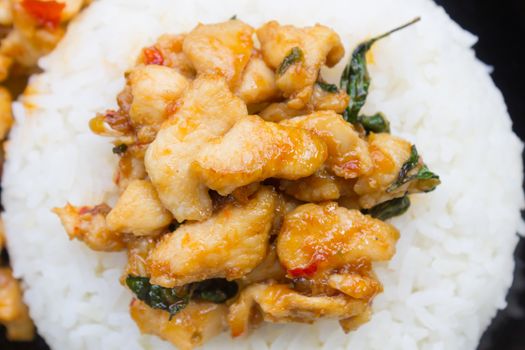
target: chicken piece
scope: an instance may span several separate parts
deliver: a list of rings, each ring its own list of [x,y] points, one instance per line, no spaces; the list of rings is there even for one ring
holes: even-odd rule
[[[124,285],[126,279],[129,275],[136,276],[148,276],[146,265],[146,261],[150,251],[154,248],[159,237],[143,236],[139,237],[132,237],[127,240],[127,249],[128,259],[127,263],[126,268],[122,276],[121,281]]]
[[[351,297],[357,299],[370,300],[377,294],[383,290],[380,282],[373,276],[369,276],[358,273],[350,273],[346,274],[342,273],[334,273],[329,276],[328,281],[328,285],[332,288],[338,290]]]
[[[343,90],[339,90],[336,92],[329,92],[324,90],[316,83],[313,89],[313,93],[310,99],[303,107],[298,109],[290,107],[289,101],[271,103],[263,108],[259,113],[262,118],[268,121],[278,122],[298,116],[306,115],[318,111],[331,111],[342,114],[348,105],[349,97]]]
[[[234,125],[236,121],[247,115],[246,105],[231,93],[224,80],[219,77],[202,77],[195,80],[182,99],[181,105],[176,112],[161,128],[156,138],[149,146],[145,158],[145,165],[148,174],[159,195],[160,200],[179,222],[186,220],[203,220],[211,215],[212,205],[207,188],[193,172],[190,167],[201,148],[208,144],[210,140],[222,135]]]
[[[217,304],[205,302],[190,302],[187,307],[180,311],[170,319],[169,315],[165,311],[151,308],[141,301],[134,299],[130,306],[130,314],[142,333],[156,335],[165,340],[170,342],[181,350],[190,350],[201,345],[213,337],[219,334],[225,328],[227,311],[227,307],[222,304]]]
[[[28,310],[22,299],[22,290],[18,282],[13,275],[11,269],[7,268],[0,268],[0,323],[5,325],[7,329],[7,339],[13,341],[29,341],[33,339],[35,334],[34,326],[29,316]]]
[[[299,109],[303,107],[311,97],[313,90],[313,86],[317,79],[321,66],[325,64],[332,68],[344,55],[344,48],[337,33],[327,27],[317,24],[313,27],[299,28],[289,25],[281,25],[275,21],[270,21],[257,30],[257,35],[261,44],[261,48],[265,62],[272,68],[278,71],[276,84],[286,97],[290,97],[289,107]],[[287,67],[282,63],[288,58]]]
[[[252,27],[238,20],[230,20],[222,23],[205,25],[200,24],[189,33],[184,40],[183,46],[183,50],[195,68],[198,74],[221,74],[226,80],[230,88],[234,89],[240,82],[244,70],[250,58],[254,44],[252,38],[254,31]]]
[[[65,30],[60,24],[60,18],[63,12],[62,8],[51,9],[47,8],[43,9],[37,9],[33,6],[29,6],[35,11],[28,11],[28,4],[23,0],[14,0],[12,3],[13,29],[2,42],[0,48],[0,53],[13,59],[17,64],[30,72],[36,65],[38,59],[52,50],[64,34]]]
[[[108,227],[106,221],[106,217],[111,209],[108,205],[104,204],[92,206],[75,207],[68,203],[64,208],[53,208],[54,213],[58,215],[70,239],[77,239],[82,241],[92,249],[98,251],[119,251],[125,248],[122,235],[120,232],[111,231]]]
[[[132,233],[137,236],[150,235],[157,235],[172,222],[173,218],[170,212],[163,207],[153,186],[148,180],[134,180],[128,186],[122,194],[114,208],[110,211],[106,218],[107,227],[110,231]]]
[[[362,214],[357,210],[350,210],[339,207],[336,203],[330,202],[321,205],[307,204],[300,206],[286,216],[277,241],[277,250],[280,261],[287,270],[288,274],[293,277],[309,277],[327,270],[339,268],[363,259],[371,261],[383,261],[388,260],[393,256],[399,233],[392,225]]]
[[[206,221],[183,224],[173,233],[163,236],[159,243],[151,252],[147,261],[147,266],[151,283],[170,288],[201,280],[221,277],[230,280],[240,278],[254,269],[267,255],[269,235],[273,220],[277,200],[277,196],[274,191],[267,187],[262,187],[247,204],[227,203],[221,210]]]
[[[287,179],[296,179],[313,174],[324,162],[326,158],[326,146],[319,138],[306,131],[265,121],[257,116],[247,116],[240,121],[221,139],[209,144],[201,150],[194,164],[195,173],[199,174],[206,186],[224,195],[229,194],[237,188],[272,177]]]
[[[249,273],[237,281],[241,284],[241,289],[244,285],[246,287],[252,284],[266,281],[271,280],[277,281],[281,281],[285,282],[285,278],[286,272],[281,265],[278,258],[275,245],[271,244],[267,254],[263,261]]]
[[[366,311],[368,305],[366,301],[349,298],[343,295],[329,296],[306,296],[295,291],[286,285],[276,284],[254,284],[242,291],[240,296],[230,307],[228,318],[231,334],[234,338],[247,332],[256,304],[265,321],[282,323],[283,322],[294,322],[311,323],[321,317],[334,318],[338,319],[354,317]]]
[[[326,166],[337,176],[347,179],[352,179],[370,173],[373,167],[373,163],[369,153],[367,142],[360,138],[352,125],[344,120],[341,116],[331,111],[323,111],[282,121],[279,125],[291,126],[308,130],[317,135],[325,142],[328,148],[328,157],[326,161]]]
[[[124,153],[119,154],[120,158],[117,169],[114,176],[114,182],[123,192],[129,185],[129,184],[135,180],[144,180],[147,176],[144,163],[144,154],[148,144],[133,144],[129,146],[126,145]],[[118,150],[119,145],[115,146]]]
[[[267,121],[275,122],[279,122],[290,118],[303,115],[307,113],[306,109],[294,109],[289,107],[287,102],[278,102],[276,103],[272,103],[266,107],[259,113],[260,117]]]
[[[307,202],[321,202],[325,201],[336,200],[344,196],[352,195],[354,182],[343,179],[336,176],[327,171],[326,169],[322,168],[312,175],[308,177],[302,178],[294,181],[284,180],[280,181],[279,189],[289,195],[299,200]]]
[[[366,310],[363,312],[355,316],[349,318],[343,319],[339,321],[341,327],[345,333],[349,333],[351,331],[355,330],[362,325],[368,322],[371,318],[372,311],[370,306],[368,306]]]
[[[138,143],[149,143],[153,140],[162,122],[167,118],[166,107],[180,98],[189,85],[188,80],[174,69],[158,65],[143,65],[135,68],[130,72],[127,78],[130,89],[132,100],[129,111],[129,115],[131,122],[137,133]]]
[[[0,140],[5,139],[13,123],[13,118],[12,114],[11,107],[12,100],[11,95],[7,89],[3,87],[0,87]]]
[[[12,23],[12,19],[11,0],[0,0],[0,25],[4,26],[6,27],[11,25]]]
[[[345,91],[338,89],[337,92],[330,92],[323,89],[316,83],[314,86],[313,93],[311,99],[309,103],[311,111],[332,111],[339,114],[342,114],[348,105],[350,99],[348,95]]]
[[[137,61],[138,64],[154,64],[161,65],[175,69],[175,70],[186,78],[191,80],[195,78],[196,72],[191,62],[183,51],[183,43],[186,37],[185,34],[174,35],[170,34],[164,34],[159,37],[157,41],[153,46],[144,48],[141,53]]]
[[[273,70],[268,67],[262,58],[260,52],[256,51],[252,56],[243,74],[241,82],[236,91],[236,95],[240,97],[247,104],[255,104],[272,101],[279,96],[279,91],[277,88],[275,81],[275,74]]]

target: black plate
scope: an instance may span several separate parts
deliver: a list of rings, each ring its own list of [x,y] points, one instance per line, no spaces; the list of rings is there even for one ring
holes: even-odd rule
[[[512,118],[514,122],[514,130],[521,138],[525,140],[525,46],[525,0],[434,0],[439,4],[443,6],[455,21],[459,23],[466,29],[479,36],[479,42],[475,48],[478,57],[495,68],[492,76],[497,85],[503,93]],[[482,338],[478,350],[525,350],[525,341],[523,337],[525,333],[525,242],[522,238],[515,252],[516,267],[513,285],[507,297],[508,305],[505,310],[500,311]],[[0,335],[0,350],[49,350],[44,341],[40,338],[30,343],[10,343],[6,341],[2,329]]]

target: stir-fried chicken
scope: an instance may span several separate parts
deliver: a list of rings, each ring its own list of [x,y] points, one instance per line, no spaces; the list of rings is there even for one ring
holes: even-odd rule
[[[155,235],[168,226],[172,222],[173,218],[170,212],[163,207],[153,186],[149,181],[141,180],[136,180],[131,182],[121,195],[116,205],[108,214],[106,218],[106,223],[109,230],[116,232],[121,232],[132,233],[139,236],[144,235]]]
[[[130,310],[131,316],[135,321],[142,332],[150,334],[154,334],[174,344],[181,350],[190,350],[201,345],[209,339],[220,333],[224,328],[226,323],[227,307],[224,305],[202,302],[192,302],[170,320],[166,315],[164,311],[153,309],[144,303],[138,300],[133,300],[130,306]]]
[[[7,339],[15,341],[29,341],[34,337],[35,331],[34,326],[29,316],[28,310],[22,299],[22,291],[18,282],[13,276],[12,271],[8,268],[0,268],[0,324],[3,324],[7,330]]]
[[[299,200],[307,202],[321,202],[325,201],[336,200],[344,196],[349,196],[353,195],[353,181],[348,181],[342,178],[339,178],[323,168],[312,175],[295,181],[284,180],[280,182],[279,188],[287,194]]]
[[[368,305],[366,301],[354,299],[344,295],[330,296],[309,296],[299,293],[286,285],[269,283],[265,284],[261,283],[252,285],[244,290],[236,301],[230,306],[228,321],[232,336],[238,336],[244,334],[248,329],[252,319],[254,318],[255,306],[259,309],[263,319],[270,322],[296,322],[311,323],[321,317],[334,318],[338,319],[354,317],[367,310]]]
[[[98,134],[115,138],[113,151],[120,158],[115,181],[122,193],[113,209],[105,205],[75,208],[70,205],[56,211],[71,238],[81,239],[94,250],[127,250],[128,262],[121,280],[135,295],[129,311],[142,332],[156,335],[185,350],[197,347],[229,326],[232,337],[244,334],[261,321],[311,323],[322,317],[337,319],[346,333],[369,320],[374,297],[384,289],[373,270],[373,262],[391,260],[400,233],[384,220],[404,212],[410,204],[406,194],[432,190],[440,180],[424,164],[413,144],[389,134],[389,123],[380,112],[370,117],[360,115],[356,95],[349,87],[349,67],[343,72],[342,89],[325,81],[318,73],[323,66],[333,67],[345,53],[337,33],[320,24],[305,29],[270,21],[257,30],[236,19],[219,24],[200,24],[187,34],[163,35],[153,45],[142,49],[136,66],[126,74],[126,85],[117,98],[119,110],[106,112],[92,119],[90,126]]]
[[[193,172],[191,166],[195,160],[200,150],[215,138],[221,136],[233,126],[237,120],[247,115],[247,110],[245,104],[231,93],[224,80],[218,77],[203,77],[195,80],[184,96],[181,105],[175,114],[162,127],[155,140],[149,147],[146,153],[145,162],[147,171],[163,205],[168,209],[179,222],[186,220],[201,220],[210,216],[212,211],[212,205],[207,188]]]
[[[239,84],[243,72],[250,58],[254,44],[252,38],[254,31],[252,27],[238,20],[231,20],[218,24],[206,25],[200,24],[186,36],[183,45],[183,50],[194,66],[198,74],[218,74],[224,77],[232,89]]]
[[[256,116],[247,116],[241,120],[220,139],[215,140],[201,150],[195,164],[195,173],[199,175],[207,186],[223,195],[231,193],[234,189],[272,177],[287,179],[296,179],[311,175],[323,164],[326,158],[326,146],[318,137],[299,129],[267,122]]]
[[[240,85],[236,88],[236,94],[247,104],[254,104],[271,101],[279,97],[280,94],[275,81],[275,74],[273,70],[268,67],[262,58],[259,52],[255,51],[252,56],[244,71]]]
[[[218,277],[224,277],[230,280],[240,278],[254,269],[265,257],[277,199],[273,190],[262,187],[247,204],[228,204],[208,220],[202,222],[182,224],[176,231],[163,237],[159,243],[151,252],[147,262],[152,283],[168,287],[180,286],[191,282]]]
[[[344,55],[344,48],[337,33],[327,27],[321,25],[305,28],[299,28],[288,25],[280,25],[276,20],[267,23],[257,30],[257,35],[259,39],[264,59],[267,64],[278,71],[277,86],[282,90],[286,97],[291,97],[289,104],[294,109],[301,109],[310,98],[313,92],[313,86],[317,79],[321,66],[325,64],[332,68]],[[288,67],[283,67],[283,61],[295,52],[297,57]]]
[[[364,258],[373,261],[382,261],[390,259],[395,251],[395,244],[399,236],[398,231],[391,225],[362,214],[358,211],[339,207],[336,203],[327,203],[322,205],[310,204],[303,205],[286,215],[277,243],[277,250],[280,261],[291,276],[310,276],[328,269],[339,268]]]
[[[121,232],[116,232],[109,229],[106,220],[106,215],[110,212],[111,208],[105,204],[98,205],[93,207],[89,206],[75,207],[68,203],[64,208],[55,208],[54,211],[59,217],[70,239],[77,239],[82,241],[92,249],[98,251],[118,251],[125,248]]]
[[[189,85],[188,80],[174,69],[167,67],[156,65],[146,65],[144,66],[139,66],[130,72],[128,78],[128,82],[133,98],[130,107],[129,114],[132,124],[137,130],[139,143],[148,143],[153,140],[161,124],[167,118],[166,107],[178,99]]]
[[[367,174],[371,171],[373,165],[368,151],[367,142],[360,138],[352,125],[344,121],[342,117],[336,113],[327,111],[314,113],[306,116],[293,118],[280,123],[281,125],[292,126],[308,130],[317,135],[325,142],[328,147],[328,157],[326,161],[327,167],[337,176],[347,179],[355,178],[362,175]]]

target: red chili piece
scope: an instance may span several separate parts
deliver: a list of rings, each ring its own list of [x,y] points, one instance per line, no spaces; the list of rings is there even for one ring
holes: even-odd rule
[[[36,20],[39,25],[53,29],[57,28],[60,23],[61,13],[65,7],[65,3],[60,3],[56,1],[28,0],[23,0],[21,4],[25,11],[32,17]]]
[[[143,51],[145,59],[145,63],[148,64],[162,65],[164,63],[164,59],[161,52],[156,48],[153,46],[151,47],[145,48]]]

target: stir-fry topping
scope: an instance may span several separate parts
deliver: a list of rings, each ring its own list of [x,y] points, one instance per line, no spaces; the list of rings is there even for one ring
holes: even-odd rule
[[[135,67],[126,73],[126,85],[117,98],[119,109],[103,112],[93,118],[89,127],[98,134],[113,137],[113,152],[119,159],[115,180],[121,195],[112,208],[106,204],[55,209],[71,239],[83,240],[92,249],[104,251],[128,250],[128,263],[121,280],[135,296],[129,310],[142,332],[155,334],[186,350],[196,347],[228,327],[233,337],[246,333],[259,322],[312,322],[321,317],[338,319],[344,331],[351,331],[370,318],[372,301],[384,289],[373,271],[374,262],[391,260],[400,233],[386,221],[409,210],[409,194],[434,190],[440,178],[428,169],[412,143],[390,134],[390,123],[382,113],[366,116],[360,114],[368,93],[371,79],[366,67],[366,51],[377,41],[393,31],[359,45],[342,75],[340,88],[319,76],[322,66],[334,67],[345,54],[339,35],[324,25],[302,28],[271,21],[256,30],[234,17],[222,24],[200,24],[189,33],[161,36],[158,41],[142,50]]]

